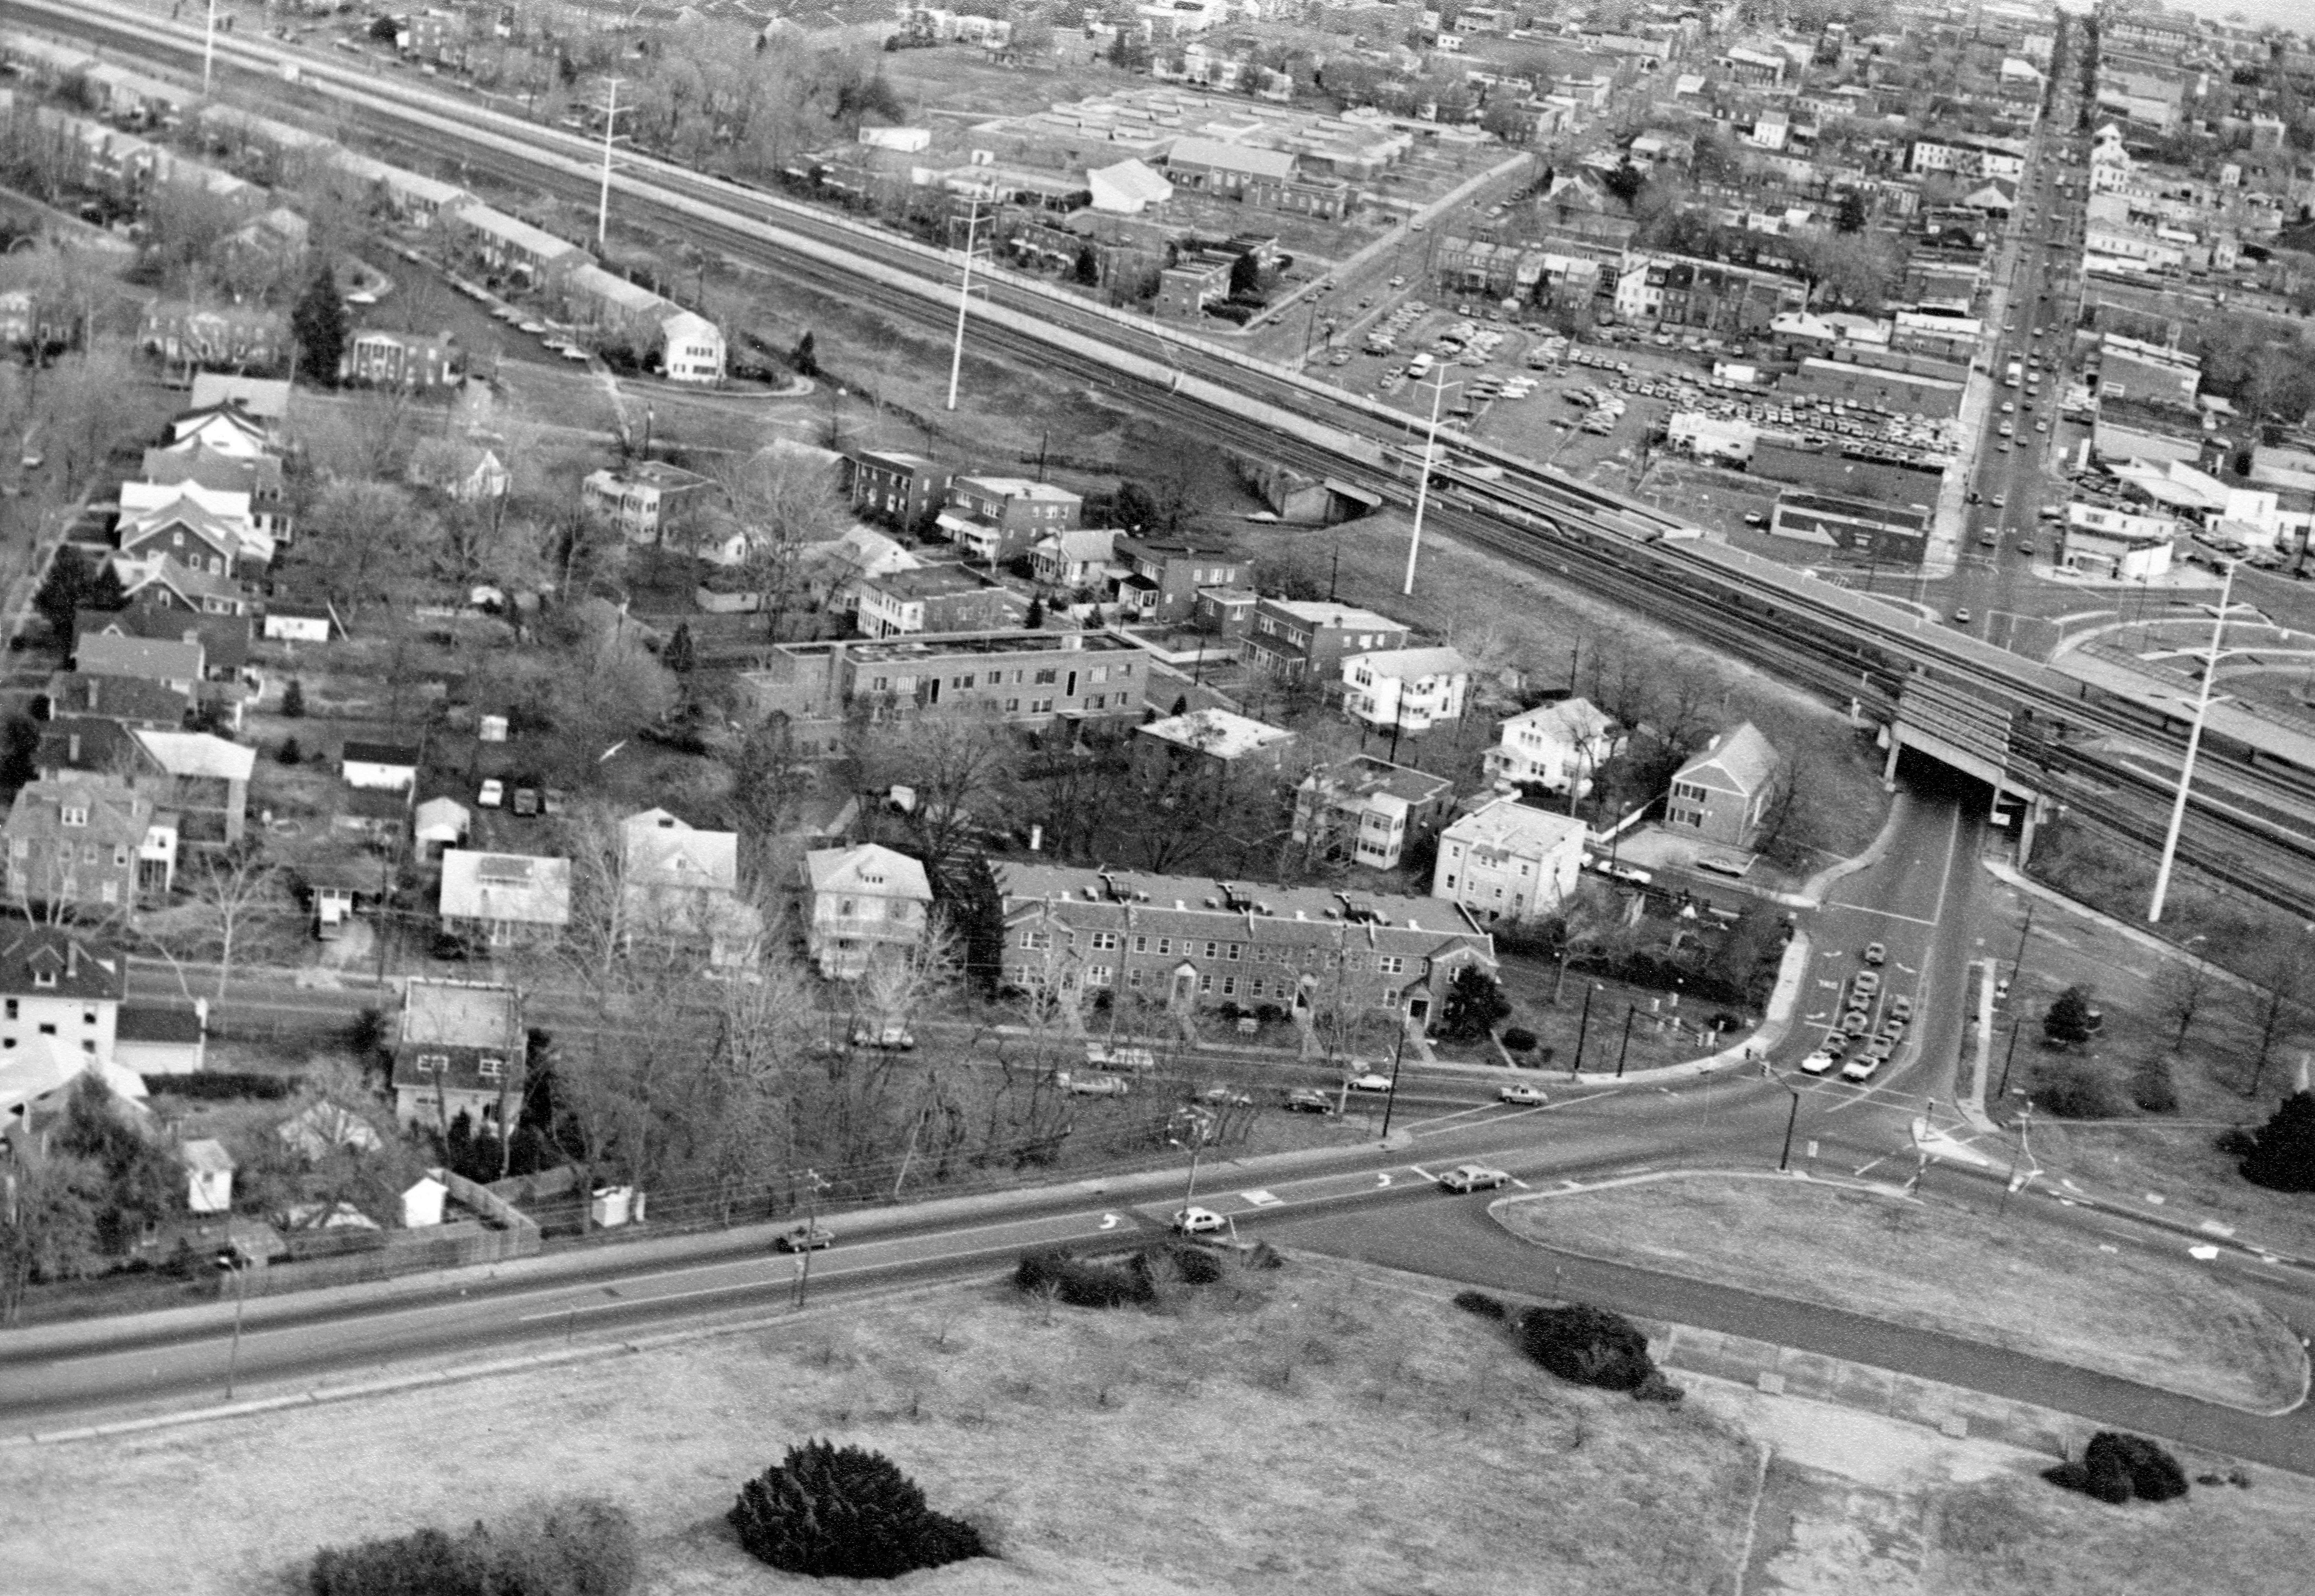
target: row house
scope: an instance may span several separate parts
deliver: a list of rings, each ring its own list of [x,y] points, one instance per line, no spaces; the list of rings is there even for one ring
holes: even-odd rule
[[[1293,841],[1326,861],[1349,863],[1382,871],[1399,867],[1411,843],[1435,833],[1453,805],[1453,784],[1450,779],[1363,755],[1312,769],[1297,787],[1291,834]]]
[[[993,567],[1026,554],[1034,542],[1048,534],[1078,528],[1084,505],[1080,495],[1050,483],[1016,477],[957,475],[950,483],[936,524],[971,558]]]
[[[448,333],[428,336],[372,329],[358,332],[350,339],[339,368],[341,379],[367,386],[400,388],[407,391],[430,392],[454,386],[460,380],[458,351],[455,338]]]
[[[458,186],[334,146],[328,154],[329,182],[338,196],[361,207],[367,214],[382,217],[420,229],[430,228],[440,219],[462,208],[480,206],[475,197]]]
[[[1394,1016],[1426,1031],[1440,1013],[1450,983],[1468,967],[1492,972],[1497,964],[1491,937],[1454,905],[1426,899],[1007,863],[998,869],[1005,928],[1003,980],[1010,987],[1073,1002],[1098,992],[1131,993],[1184,1015],[1217,1006],[1276,1005],[1299,1016],[1346,1018],[1362,1012]]]
[[[487,270],[530,286],[543,285],[587,259],[581,246],[482,204],[465,204],[450,209],[444,217],[452,237],[474,254]]]
[[[1806,307],[1807,284],[1780,274],[1751,268],[1679,257],[1643,259],[1626,270],[1619,279],[1614,300],[1618,315],[1625,319],[1745,334],[1766,332],[1778,315]]]
[[[137,332],[137,348],[172,365],[207,366],[231,368],[273,368],[287,359],[290,349],[287,317],[280,313],[251,306],[202,306],[186,302],[149,301],[141,313]]]
[[[1354,607],[1323,602],[1266,598],[1257,601],[1244,650],[1248,664],[1290,679],[1337,680],[1345,657],[1406,647],[1412,629],[1388,617]]]
[[[768,652],[764,666],[740,678],[742,687],[758,713],[784,714],[792,725],[833,723],[858,704],[882,715],[945,705],[978,706],[1013,724],[1033,730],[1056,723],[1129,723],[1139,719],[1147,700],[1149,655],[1131,640],[1115,634],[1044,630],[1007,630],[960,635],[922,635],[883,641],[845,641],[785,644]]]
[[[847,455],[851,472],[847,488],[851,504],[902,528],[915,528],[945,504],[953,473],[928,457],[902,451],[858,449]]]
[[[1115,583],[1114,598],[1134,622],[1171,626],[1191,617],[1201,590],[1242,588],[1251,577],[1251,563],[1227,547],[1158,536],[1119,536],[1113,543],[1113,556],[1124,569]]]

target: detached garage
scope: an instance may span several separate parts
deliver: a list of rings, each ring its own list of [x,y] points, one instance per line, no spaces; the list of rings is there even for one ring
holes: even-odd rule
[[[206,999],[196,999],[190,1003],[157,1003],[123,1004],[118,1013],[113,1057],[117,1065],[146,1076],[196,1073],[205,1068]]]

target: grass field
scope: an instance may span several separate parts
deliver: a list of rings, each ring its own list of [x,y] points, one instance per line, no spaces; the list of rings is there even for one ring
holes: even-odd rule
[[[1592,1255],[1938,1330],[2196,1396],[2259,1410],[2281,1406],[2302,1393],[2304,1353],[2290,1328],[2248,1297],[2186,1262],[2098,1251],[2089,1241],[2011,1227],[1932,1198],[1916,1201],[1848,1188],[1763,1177],[1702,1175],[1664,1179],[1510,1203],[1495,1210],[1515,1234]]]
[[[807,1436],[831,1436],[883,1449],[923,1484],[934,1506],[989,1526],[1003,1559],[917,1576],[913,1588],[946,1592],[1398,1592],[1455,1590],[1591,1592],[1722,1590],[1738,1553],[1755,1462],[1743,1437],[1699,1409],[1665,1409],[1563,1386],[1443,1301],[1331,1269],[1292,1264],[1160,1313],[1045,1312],[1003,1287],[954,1292],[625,1359],[108,1443],[0,1453],[0,1478],[13,1503],[0,1542],[9,1588],[45,1592],[283,1592],[316,1545],[490,1517],[537,1494],[595,1491],[629,1507],[646,1539],[649,1592],[695,1595],[811,1588],[756,1565],[737,1548],[721,1519],[741,1480]]]

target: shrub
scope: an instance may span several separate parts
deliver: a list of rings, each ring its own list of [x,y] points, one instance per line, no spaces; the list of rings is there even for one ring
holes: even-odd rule
[[[155,1090],[177,1097],[203,1100],[225,1100],[246,1097],[263,1100],[279,1100],[291,1096],[303,1084],[302,1077],[247,1072],[209,1070],[162,1077],[155,1086]]]
[[[816,1576],[891,1579],[913,1571],[987,1555],[981,1537],[972,1526],[928,1510],[922,1490],[885,1456],[860,1448],[817,1441],[790,1450],[782,1463],[745,1483],[728,1517],[745,1550],[782,1571]]]
[[[2239,1173],[2249,1182],[2284,1192],[2315,1192],[2315,1095],[2302,1091],[2282,1100],[2270,1120],[2251,1137],[2239,1166]]]
[[[306,713],[305,695],[301,680],[293,677],[286,686],[279,713],[286,718],[301,718]]]
[[[1507,1051],[1516,1053],[1523,1053],[1530,1051],[1537,1046],[1539,1038],[1530,1031],[1521,1027],[1512,1027],[1505,1030],[1500,1039],[1502,1044]]]
[[[1637,1394],[1648,1389],[1651,1379],[1661,1379],[1648,1353],[1645,1334],[1623,1317],[1592,1305],[1577,1303],[1528,1310],[1520,1323],[1520,1344],[1527,1355],[1560,1378],[1583,1384]]]
[[[294,737],[285,739],[277,752],[277,760],[280,765],[295,767],[301,762],[303,756],[298,740]]]
[[[2185,1475],[2174,1457],[2146,1438],[2103,1430],[2093,1436],[2080,1459],[2063,1463],[2044,1471],[2044,1479],[2116,1506],[2134,1498],[2156,1503],[2185,1496],[2189,1489]]]
[[[2169,1060],[2160,1059],[2149,1060],[2134,1073],[2131,1086],[2131,1100],[2142,1111],[2152,1113],[2169,1113],[2178,1111],[2178,1100]]]
[[[1508,1317],[1509,1310],[1502,1300],[1475,1289],[1468,1289],[1457,1293],[1452,1299],[1454,1307],[1480,1317],[1502,1322]]]
[[[2087,1062],[2045,1065],[2037,1074],[2034,1099],[2036,1105],[2054,1117],[2087,1120],[2115,1118],[2121,1107],[2107,1079],[2097,1067]]]
[[[2240,1126],[2232,1126],[2220,1132],[2213,1141],[2215,1150],[2240,1159],[2252,1153],[2257,1146],[2257,1137],[2251,1130]]]
[[[1149,1302],[1153,1293],[1146,1269],[1111,1267],[1082,1260],[1060,1248],[1024,1255],[1016,1267],[1014,1283],[1024,1292],[1051,1290],[1060,1301],[1075,1307],[1106,1308]]]
[[[479,1523],[456,1538],[430,1526],[404,1536],[319,1550],[307,1574],[312,1596],[625,1596],[640,1574],[634,1527],[624,1510],[597,1498],[572,1497],[535,1506],[522,1518],[493,1530]]]
[[[1163,1257],[1181,1281],[1194,1285],[1212,1284],[1221,1280],[1226,1271],[1223,1258],[1212,1250],[1189,1243],[1170,1242],[1161,1249]]]

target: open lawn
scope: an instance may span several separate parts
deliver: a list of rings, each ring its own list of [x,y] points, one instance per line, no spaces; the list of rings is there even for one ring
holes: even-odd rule
[[[2003,1224],[1941,1201],[1774,1177],[1699,1175],[1663,1178],[1545,1198],[1513,1199],[1492,1210],[1516,1235],[1592,1256],[1840,1308],[1974,1339],[2195,1396],[2260,1411],[2279,1407],[2302,1395],[2306,1357],[2291,1329],[2243,1292],[2221,1283],[2187,1262],[2100,1252],[2087,1241]]]
[[[945,1592],[1402,1592],[1466,1589],[1568,1593],[1725,1591],[1741,1547],[1756,1464],[1743,1436],[1696,1407],[1664,1408],[1560,1385],[1476,1319],[1374,1277],[1291,1261],[1282,1272],[1237,1275],[1156,1312],[1045,1309],[999,1286],[829,1309],[786,1326],[620,1359],[108,1442],[0,1453],[0,1478],[14,1504],[0,1543],[12,1586],[45,1592],[288,1592],[316,1545],[495,1517],[535,1494],[593,1491],[634,1512],[645,1546],[645,1592],[694,1596],[810,1588],[749,1560],[722,1521],[740,1482],[807,1437],[826,1436],[884,1450],[923,1485],[933,1506],[985,1525],[1001,1558],[914,1576],[910,1588]]]

